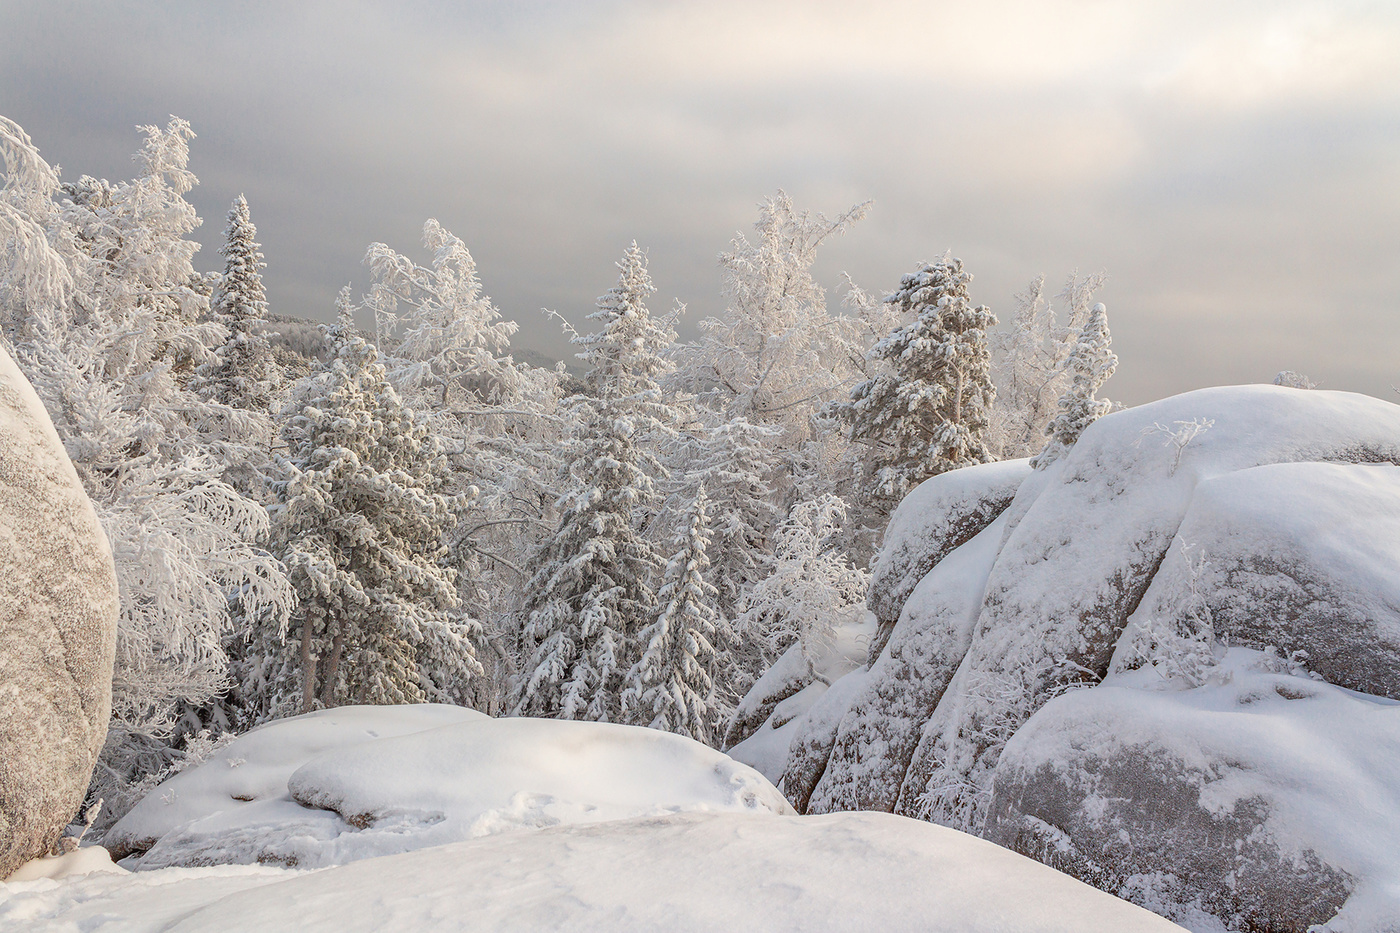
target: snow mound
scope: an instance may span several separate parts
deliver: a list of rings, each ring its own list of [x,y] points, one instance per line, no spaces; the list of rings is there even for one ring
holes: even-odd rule
[[[100,846],[86,846],[60,855],[39,857],[25,863],[2,881],[9,883],[47,879],[62,879],[98,872],[125,874],[126,870],[114,864],[107,849]]]
[[[752,814],[690,813],[495,836],[307,873],[242,868],[182,869],[9,886],[0,891],[0,925],[17,919],[35,929],[82,929],[95,933],[335,931],[575,931],[702,933],[881,930],[891,933],[1066,933],[1105,929],[1121,933],[1168,933],[1182,928],[1017,854],[951,830],[884,814],[842,814],[805,818]]]
[[[1047,703],[1007,744],[996,773],[986,837],[1127,898],[1184,916],[1190,906],[1253,929],[1306,931],[1314,923],[1328,930],[1395,930],[1400,913],[1400,788],[1394,779],[1395,762],[1400,760],[1400,703],[1324,684],[1291,669],[1276,655],[1233,647],[1202,686],[1186,690],[1149,668],[1110,678],[1095,689],[1073,691]]]
[[[161,784],[107,831],[102,842],[120,858],[135,853],[143,853],[174,830],[218,816],[220,826],[231,827],[284,813],[299,818],[301,808],[291,802],[286,780],[299,768],[323,752],[384,738],[415,733],[453,723],[483,721],[487,716],[477,711],[442,703],[396,706],[353,706],[324,710],[263,725],[235,739],[198,766],[179,773]]]
[[[395,736],[343,744],[310,758],[289,774],[284,745],[264,740],[279,765],[262,769],[282,782],[280,795],[262,783],[263,795],[237,808],[225,808],[169,828],[136,863],[141,869],[254,862],[304,868],[326,867],[504,832],[688,811],[792,813],[783,796],[760,773],[685,737],[637,727],[522,718],[490,719],[479,716],[422,732],[412,729],[437,707],[381,707],[376,715],[392,720],[395,710],[406,710]],[[228,763],[213,760],[184,773],[152,793],[154,797],[188,774],[183,786],[212,801],[227,782]],[[308,745],[319,723],[312,716],[293,721]]]

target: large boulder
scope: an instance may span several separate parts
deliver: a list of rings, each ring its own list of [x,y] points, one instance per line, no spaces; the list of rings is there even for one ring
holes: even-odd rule
[[[48,854],[80,807],[108,729],[118,604],[114,565],[105,534],[39,398],[7,353],[0,349],[0,879],[31,858]]]
[[[1137,610],[1190,507],[1196,488],[1210,479],[1268,464],[1301,462],[1400,463],[1400,406],[1352,393],[1307,391],[1268,386],[1202,389],[1109,415],[1092,424],[1068,453],[1024,484],[1007,510],[1009,528],[991,572],[960,682],[946,692],[914,755],[895,811],[929,817],[975,831],[981,827],[994,770],[1002,747],[1034,712],[1062,691],[1103,678],[1130,616]]]
[[[1400,929],[1400,864],[1394,845],[1400,837],[1400,787],[1392,778],[1395,760],[1400,760],[1400,705],[1320,683],[1275,655],[1234,647],[1221,660],[1207,683],[1189,690],[1150,667],[1112,678],[1097,688],[1073,691],[1046,704],[1009,741],[997,766],[985,834],[986,838],[1195,927],[1201,911],[1255,933],[1303,933],[1316,923],[1338,930],[1387,932]]]
[[[1286,656],[1303,651],[1309,668],[1328,682],[1362,692],[1400,699],[1400,467],[1390,464],[1290,463],[1263,466],[1217,477],[1198,485],[1177,535],[1132,620],[1143,628],[1188,631],[1205,620],[1218,638],[1245,647],[1277,649]]]
[[[863,677],[835,728],[819,771],[794,744],[789,774],[801,767],[817,772],[805,801],[793,795],[793,782],[785,777],[784,789],[800,811],[818,813],[839,810],[893,810],[906,771],[922,733],[968,649],[981,604],[986,581],[1001,542],[1006,520],[998,518],[972,539],[951,552],[923,578],[907,600],[886,647]]]

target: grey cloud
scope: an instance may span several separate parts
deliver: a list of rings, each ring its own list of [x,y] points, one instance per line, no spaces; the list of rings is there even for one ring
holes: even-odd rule
[[[649,248],[660,306],[686,300],[691,322],[721,309],[715,255],[754,220],[757,201],[782,186],[803,206],[833,214],[873,196],[873,214],[826,251],[817,271],[835,298],[841,270],[874,292],[950,247],[976,274],[975,297],[1008,314],[1011,294],[1041,271],[1054,283],[1071,269],[1110,271],[1105,297],[1122,363],[1109,390],[1131,404],[1198,385],[1268,379],[1279,368],[1301,369],[1328,386],[1385,394],[1400,377],[1400,270],[1390,256],[1400,235],[1400,94],[1385,81],[1357,82],[1385,64],[1400,18],[1368,4],[1332,5],[1320,20],[1311,6],[1183,4],[870,4],[863,19],[844,4],[485,3],[169,5],[164,3],[0,5],[0,32],[14,38],[0,66],[0,111],[19,121],[66,172],[126,177],[138,138],[131,127],[176,113],[192,121],[204,267],[211,269],[228,201],[246,192],[269,260],[269,294],[278,310],[327,318],[338,286],[365,278],[358,260],[373,239],[414,251],[423,219],[433,215],[469,243],[488,293],[523,326],[518,341],[561,357],[570,350],[536,311],[547,305],[579,322],[614,276],[612,264],[633,237]]]

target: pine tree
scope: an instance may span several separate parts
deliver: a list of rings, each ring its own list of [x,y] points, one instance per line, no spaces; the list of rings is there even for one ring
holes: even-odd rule
[[[1037,468],[1044,468],[1064,454],[1076,442],[1083,430],[1112,409],[1112,401],[1096,398],[1096,393],[1116,370],[1117,358],[1110,348],[1111,339],[1107,324],[1105,304],[1096,302],[1065,364],[1065,370],[1072,374],[1072,385],[1058,400],[1058,413],[1045,430],[1051,441],[1034,462]]]
[[[668,405],[656,380],[668,370],[663,351],[673,339],[673,331],[652,319],[644,301],[655,290],[646,271],[645,256],[634,242],[624,255],[617,285],[600,298],[590,319],[602,322],[601,331],[575,339],[590,367],[583,381],[592,393],[569,400],[578,425],[565,450],[568,488],[560,500],[561,524],[533,562],[536,568],[528,587],[523,635],[529,655],[514,707],[515,714],[618,722],[623,681],[636,656],[638,633],[656,604],[650,581],[660,562],[652,545],[640,531],[638,519],[655,511],[658,501],[655,478],[665,472],[652,447],[657,438],[674,436],[675,411]]]
[[[703,486],[697,492],[673,539],[675,548],[657,594],[658,613],[650,626],[641,633],[642,655],[629,673],[628,686],[622,695],[622,710],[627,722],[684,735],[709,745],[715,718],[713,673],[716,663],[715,639],[722,624],[715,604],[719,593],[707,580],[709,535],[706,498]]]
[[[214,352],[214,358],[202,365],[192,386],[204,396],[236,408],[267,413],[273,402],[280,377],[268,340],[262,331],[269,310],[260,271],[265,267],[246,199],[240,194],[229,211],[224,245],[219,251],[225,258],[225,267],[214,292],[212,308],[215,318],[227,328],[228,337]]]
[[[373,348],[355,329],[347,289],[341,293],[339,321],[327,331],[330,359],[298,386],[283,433],[288,447],[273,530],[300,601],[281,649],[282,665],[269,669],[261,700],[264,715],[354,702],[375,704],[454,700],[454,692],[479,671],[471,641],[473,622],[459,612],[453,571],[443,566],[444,537],[460,504],[442,493],[448,476],[440,446],[394,392]],[[300,684],[300,698],[295,697],[291,683]]]
[[[953,468],[992,460],[984,435],[995,390],[991,382],[987,330],[998,322],[986,306],[971,306],[966,289],[972,277],[959,259],[946,258],[903,277],[900,288],[885,301],[915,319],[876,343],[869,356],[886,364],[883,371],[857,386],[839,413],[848,426],[850,439],[868,444],[869,493],[896,499],[921,480]]]

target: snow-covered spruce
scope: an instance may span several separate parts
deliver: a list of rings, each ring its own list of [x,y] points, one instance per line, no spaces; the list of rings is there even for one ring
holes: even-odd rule
[[[601,321],[602,330],[575,340],[584,349],[578,356],[591,366],[584,380],[592,393],[568,400],[578,422],[566,448],[567,488],[558,505],[562,513],[558,529],[537,555],[527,593],[523,639],[528,653],[514,707],[516,714],[616,722],[621,720],[620,700],[628,675],[639,655],[638,638],[656,601],[652,585],[662,560],[637,525],[637,516],[654,512],[660,502],[655,479],[665,472],[653,448],[658,438],[674,436],[677,415],[656,382],[669,366],[662,352],[675,338],[669,327],[652,319],[644,301],[655,291],[646,269],[645,255],[634,242],[624,253],[617,285],[600,298],[591,319]]]
[[[884,364],[878,374],[852,389],[849,401],[838,409],[852,440],[870,446],[865,461],[868,495],[898,499],[932,474],[993,459],[984,438],[995,393],[991,380],[987,331],[998,322],[986,306],[972,307],[966,289],[972,278],[959,259],[946,258],[902,277],[900,288],[885,300],[915,320],[878,341],[868,355]]]
[[[1072,374],[1072,384],[1057,402],[1058,413],[1044,429],[1050,440],[1046,448],[1034,461],[1037,468],[1043,469],[1075,443],[1087,426],[1113,409],[1113,402],[1097,398],[1096,394],[1117,368],[1117,356],[1110,349],[1111,339],[1107,325],[1106,306],[1096,302],[1064,365],[1065,370]]]
[[[259,652],[268,661],[251,693],[261,718],[350,702],[393,703],[452,700],[478,670],[473,644],[474,622],[460,612],[453,571],[443,565],[445,533],[452,525],[461,502],[446,495],[447,467],[438,444],[393,391],[373,349],[355,328],[348,296],[342,292],[339,322],[327,329],[331,359],[297,387],[283,434],[289,449],[282,462],[287,477],[279,483],[275,539],[299,597],[292,624],[282,631],[268,625],[260,633]]]
[[[683,735],[711,745],[715,724],[714,677],[718,629],[725,625],[717,609],[718,590],[707,581],[709,533],[706,495],[701,486],[674,537],[675,551],[668,562],[657,595],[657,618],[640,634],[641,656],[628,675],[628,685],[621,697],[623,717],[632,723]]]
[[[196,391],[221,403],[259,413],[268,413],[278,393],[281,374],[275,363],[265,330],[268,308],[261,272],[265,265],[245,196],[239,195],[229,211],[224,244],[219,251],[225,258],[225,269],[215,288],[211,309],[215,318],[226,327],[228,335],[223,344],[214,350],[213,358],[201,365],[191,387]]]

